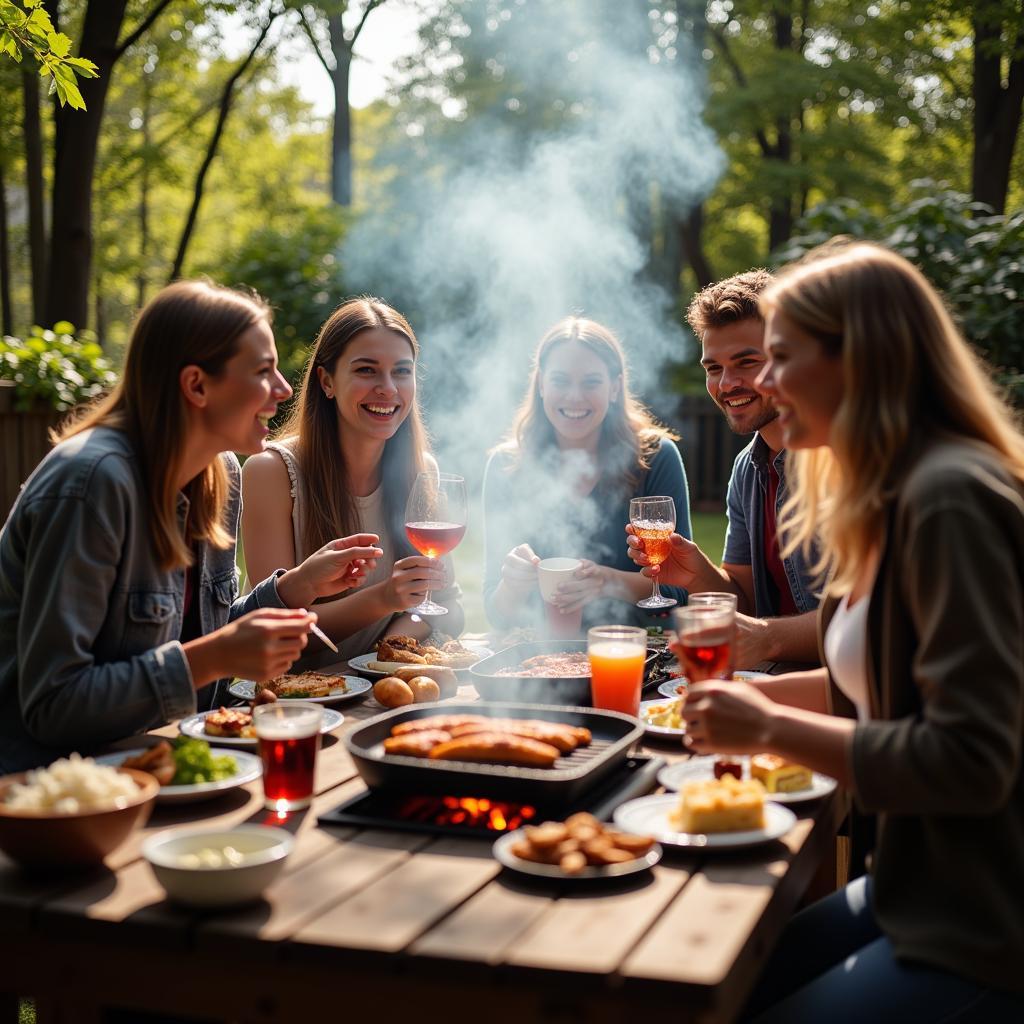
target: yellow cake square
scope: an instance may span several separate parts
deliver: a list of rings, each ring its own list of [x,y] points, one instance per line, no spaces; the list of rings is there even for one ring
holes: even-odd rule
[[[718,780],[688,782],[682,789],[680,806],[669,814],[670,823],[679,831],[694,833],[713,833],[762,829],[764,825],[764,786],[757,780],[738,780],[729,774]]]
[[[764,786],[767,793],[784,793],[795,792],[810,788],[812,784],[812,773],[809,768],[789,761],[777,755],[764,753],[751,756],[750,767],[751,778],[759,780]]]

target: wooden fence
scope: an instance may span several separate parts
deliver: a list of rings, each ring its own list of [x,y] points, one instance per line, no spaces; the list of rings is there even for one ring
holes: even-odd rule
[[[749,443],[751,436],[739,436],[732,433],[722,413],[706,395],[687,395],[680,398],[671,426],[680,436],[679,445],[688,479],[691,507],[698,511],[720,511],[724,509],[726,490],[734,460],[739,451]]]
[[[5,519],[17,496],[22,484],[50,449],[48,430],[56,425],[65,414],[46,409],[29,412],[15,412],[15,385],[13,381],[0,380],[0,523]]]

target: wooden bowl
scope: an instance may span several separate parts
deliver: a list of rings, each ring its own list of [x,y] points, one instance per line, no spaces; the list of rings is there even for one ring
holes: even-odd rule
[[[6,793],[13,784],[25,781],[27,772],[0,777],[0,850],[26,868],[43,868],[95,865],[125,841],[134,828],[144,825],[150,814],[160,785],[154,777],[143,771],[121,768],[120,772],[131,776],[139,788],[137,794],[106,807],[62,814],[51,811],[12,810],[5,807]]]

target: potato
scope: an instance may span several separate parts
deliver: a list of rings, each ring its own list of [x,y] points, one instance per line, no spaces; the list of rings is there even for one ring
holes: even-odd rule
[[[412,692],[415,703],[431,702],[440,700],[440,687],[434,679],[426,676],[416,676],[408,680],[406,684]]]
[[[378,702],[388,708],[397,708],[413,703],[415,698],[413,692],[407,683],[393,676],[389,676],[378,681],[373,688],[373,693]]]

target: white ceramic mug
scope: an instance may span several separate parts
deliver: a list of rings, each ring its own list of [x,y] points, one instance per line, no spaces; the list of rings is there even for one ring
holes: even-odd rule
[[[578,559],[563,557],[556,557],[541,560],[537,566],[538,574],[538,581],[541,595],[545,602],[549,603],[553,601],[556,590],[559,584],[571,578],[573,573],[582,566],[582,562]]]

